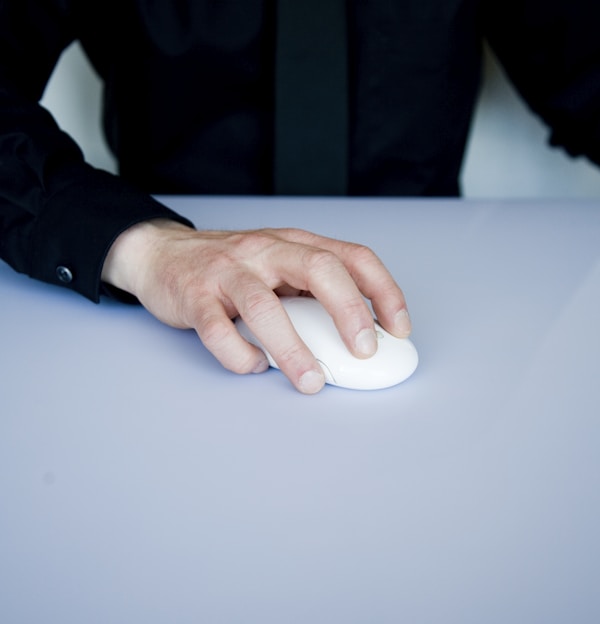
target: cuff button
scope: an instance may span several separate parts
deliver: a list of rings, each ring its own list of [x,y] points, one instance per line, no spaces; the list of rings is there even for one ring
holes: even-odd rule
[[[58,266],[56,269],[56,275],[60,282],[66,284],[71,283],[73,279],[73,275],[71,270],[64,266]]]

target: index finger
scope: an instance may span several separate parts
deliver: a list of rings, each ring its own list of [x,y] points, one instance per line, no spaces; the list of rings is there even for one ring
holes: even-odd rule
[[[300,338],[276,294],[259,280],[245,281],[244,285],[234,290],[231,296],[232,301],[245,323],[261,345],[298,390],[306,394],[316,393],[324,386],[325,378],[321,367],[311,352]]]
[[[319,249],[328,250],[337,257],[359,292],[372,302],[373,309],[379,321],[386,330],[398,337],[407,337],[411,331],[411,323],[404,294],[391,274],[375,253],[369,248],[363,245],[329,238],[301,230],[288,229],[281,232],[283,236]],[[334,317],[354,314],[356,307],[356,300],[344,309],[344,303],[336,303],[336,293],[340,291],[333,285],[333,290],[321,289],[318,282],[313,285],[321,294],[314,293],[323,303]],[[349,293],[352,289],[343,277],[339,285],[343,292]],[[343,322],[335,322],[338,327],[344,326]]]

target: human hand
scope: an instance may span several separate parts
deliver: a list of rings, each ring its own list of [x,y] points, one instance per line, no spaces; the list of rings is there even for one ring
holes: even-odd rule
[[[397,337],[406,337],[410,332],[410,323],[403,294],[387,270],[371,250],[363,246],[324,237],[298,229],[265,229],[250,231],[197,231],[170,220],[154,220],[137,224],[120,235],[110,249],[103,267],[102,280],[131,293],[158,319],[174,327],[195,329],[201,340],[225,368],[240,374],[267,370],[268,364],[265,355],[239,335],[232,320],[239,314],[297,389],[306,394],[318,392],[324,384],[324,376],[320,365],[295,332],[279,300],[278,296],[308,293],[318,298],[331,315],[344,342],[352,354],[360,358],[372,357],[377,347],[372,314],[364,299],[370,299],[378,320],[385,329]]]

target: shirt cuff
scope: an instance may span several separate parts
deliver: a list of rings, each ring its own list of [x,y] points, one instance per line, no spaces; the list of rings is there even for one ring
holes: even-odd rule
[[[194,228],[192,223],[165,206],[150,196],[135,189],[116,176],[90,167],[86,168],[48,198],[36,222],[32,237],[32,254],[31,277],[69,288],[98,303],[102,292],[124,300],[131,299],[106,288],[101,282],[101,272],[105,258],[113,242],[124,231],[139,222],[159,218],[172,219]]]

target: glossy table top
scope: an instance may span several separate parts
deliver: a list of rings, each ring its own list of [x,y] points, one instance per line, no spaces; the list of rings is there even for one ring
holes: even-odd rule
[[[303,200],[224,198],[164,198],[165,202],[192,218],[199,228],[301,227],[372,246],[405,290],[414,325],[413,340],[420,354],[420,367],[406,383],[385,391],[359,392],[329,387],[313,398],[297,394],[278,371],[243,377],[226,372],[203,348],[193,333],[165,327],[139,307],[104,301],[97,306],[69,292],[27,279],[0,263],[0,622],[121,623],[335,623],[598,622],[600,613],[600,202],[495,202],[403,200]]]

